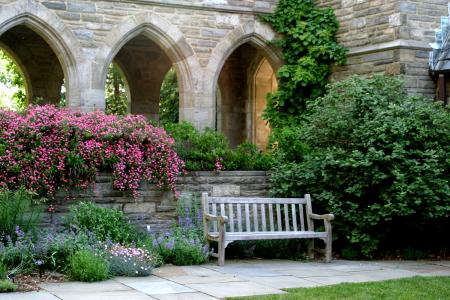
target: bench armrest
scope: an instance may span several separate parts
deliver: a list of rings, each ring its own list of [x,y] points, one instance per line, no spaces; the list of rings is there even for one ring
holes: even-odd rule
[[[205,219],[208,221],[216,221],[220,223],[220,224],[224,224],[228,223],[228,217],[224,216],[218,216],[207,213],[204,212]]]
[[[330,221],[334,220],[335,216],[332,214],[325,214],[321,215],[313,214],[309,214],[309,216],[311,219],[318,220],[323,220]]]

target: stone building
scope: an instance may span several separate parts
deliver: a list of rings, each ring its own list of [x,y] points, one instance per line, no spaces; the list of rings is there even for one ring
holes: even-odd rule
[[[14,59],[19,66],[25,79],[28,100],[41,97],[50,102],[58,102],[62,83],[66,90],[67,107],[76,110],[88,111],[105,108],[105,84],[108,66],[114,62],[121,69],[129,86],[132,113],[143,114],[154,119],[158,118],[159,93],[163,79],[169,69],[173,67],[177,74],[180,92],[180,119],[189,121],[199,128],[212,127],[224,132],[234,146],[247,138],[262,147],[266,142],[269,129],[261,117],[265,104],[265,95],[277,88],[275,73],[283,63],[280,52],[268,42],[277,37],[270,26],[259,21],[258,15],[274,11],[277,0],[114,0],[110,1],[54,0],[0,0],[0,47]],[[339,79],[351,74],[364,75],[379,72],[404,75],[410,92],[434,97],[436,87],[428,68],[428,53],[435,36],[435,29],[440,27],[441,15],[446,15],[448,0],[316,0],[319,5],[333,7],[341,25],[338,36],[339,41],[350,50],[347,66],[336,68],[333,77]]]

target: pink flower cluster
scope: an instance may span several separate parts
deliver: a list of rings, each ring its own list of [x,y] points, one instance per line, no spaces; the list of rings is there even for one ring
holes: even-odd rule
[[[150,125],[143,116],[130,116],[122,117],[106,115],[102,112],[80,113],[45,105],[31,107],[25,112],[21,114],[15,112],[0,110],[0,187],[15,189],[22,186],[46,195],[52,195],[59,188],[76,186],[83,187],[93,182],[98,171],[112,171],[114,175],[114,187],[122,191],[129,190],[136,194],[141,180],[147,180],[155,183],[160,187],[175,190],[175,183],[178,175],[184,172],[184,163],[173,149],[173,139],[162,129]]]

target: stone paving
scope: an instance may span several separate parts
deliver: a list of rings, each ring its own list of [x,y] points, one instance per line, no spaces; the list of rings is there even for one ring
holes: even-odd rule
[[[143,300],[158,299],[162,300],[183,299],[192,299],[199,300],[220,299],[227,297],[286,293],[280,289],[300,287],[311,287],[336,284],[344,282],[366,282],[417,276],[450,276],[450,261],[377,261],[363,262],[336,260],[329,264],[318,262],[298,262],[283,260],[228,260],[223,268],[211,263],[200,266],[165,266],[154,270],[154,275],[142,278],[132,278],[118,277],[108,281],[97,283],[84,283],[74,282],[43,284],[40,292],[0,294],[0,300],[122,300]]]

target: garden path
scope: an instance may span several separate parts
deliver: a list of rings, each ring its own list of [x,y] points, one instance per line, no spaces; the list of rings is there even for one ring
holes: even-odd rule
[[[155,269],[152,276],[143,278],[129,278],[119,277],[105,282],[93,283],[84,283],[74,282],[43,284],[40,292],[0,294],[0,300],[108,300],[193,299],[197,300],[218,299],[226,297],[284,293],[281,288],[308,287],[336,284],[344,282],[365,282],[417,276],[450,276],[450,261],[355,261],[335,260],[329,264],[317,262],[299,262],[283,260],[227,260],[225,267],[219,267],[212,263],[199,266],[166,266]]]

